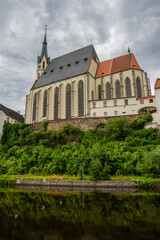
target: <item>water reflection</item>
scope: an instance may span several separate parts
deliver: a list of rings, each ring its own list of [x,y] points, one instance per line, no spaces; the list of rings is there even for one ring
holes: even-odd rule
[[[128,240],[140,240],[160,239],[160,194],[152,192],[146,193],[93,193],[84,192],[40,191],[0,188],[0,239],[7,240],[11,239],[32,240],[77,240],[115,240],[119,239]]]

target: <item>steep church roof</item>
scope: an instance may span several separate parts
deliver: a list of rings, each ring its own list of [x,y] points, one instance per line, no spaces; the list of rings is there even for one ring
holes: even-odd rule
[[[100,77],[111,74],[126,70],[131,69],[136,69],[141,70],[141,69],[133,53],[129,54],[131,55],[125,55],[112,59],[105,61],[99,63],[99,65],[96,76],[97,78]]]
[[[22,115],[21,115],[17,112],[8,108],[1,104],[0,105],[0,110],[1,110],[8,116],[18,121],[19,122],[23,123],[24,121],[24,119]]]
[[[88,71],[88,67],[91,59],[98,59],[98,57],[93,45],[89,45],[89,46],[82,48],[72,52],[56,58],[51,60],[51,61],[40,77],[41,78],[37,79],[32,88],[33,89],[47,85],[56,82],[80,75],[85,73]]]

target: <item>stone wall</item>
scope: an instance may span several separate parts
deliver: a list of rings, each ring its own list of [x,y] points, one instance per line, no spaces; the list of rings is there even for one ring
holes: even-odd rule
[[[106,117],[88,118],[78,118],[53,120],[48,121],[48,130],[62,130],[63,126],[69,124],[69,123],[76,127],[80,128],[81,130],[96,129],[100,124],[104,124],[109,120],[113,119],[114,118],[121,118],[117,116],[118,117]],[[35,123],[30,125],[29,128],[29,130],[36,130],[41,131],[42,129],[42,122],[38,122],[40,123]],[[132,121],[136,119],[138,115],[129,115],[124,117],[128,118]]]

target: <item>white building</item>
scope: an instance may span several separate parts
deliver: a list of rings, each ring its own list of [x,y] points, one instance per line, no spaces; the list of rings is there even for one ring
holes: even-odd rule
[[[3,127],[4,121],[11,123],[11,124],[16,123],[23,123],[24,121],[24,120],[23,116],[19,114],[19,113],[12,110],[6,107],[1,104],[0,105],[0,136],[1,138]]]

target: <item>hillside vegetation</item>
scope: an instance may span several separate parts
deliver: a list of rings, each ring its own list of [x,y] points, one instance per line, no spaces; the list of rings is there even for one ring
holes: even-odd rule
[[[83,179],[83,175],[90,175],[92,180],[104,180],[109,179],[110,175],[133,175],[154,177],[158,177],[160,173],[160,136],[158,136],[158,129],[144,129],[146,122],[151,121],[153,117],[150,115],[143,116],[140,116],[133,122],[125,118],[116,118],[107,122],[103,130],[93,130],[83,131],[69,124],[63,127],[63,130],[59,131],[46,131],[47,127],[47,121],[43,122],[43,131],[35,131],[29,132],[27,124],[16,124],[12,125],[9,123],[4,123],[3,133],[0,146],[0,175],[6,174],[11,175],[23,174],[48,175],[59,174],[78,175],[80,179]]]

